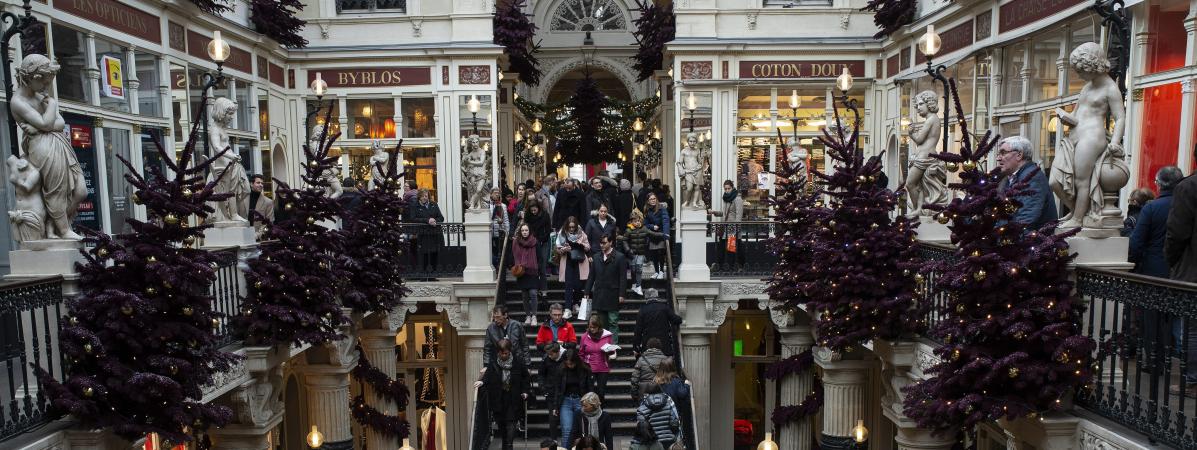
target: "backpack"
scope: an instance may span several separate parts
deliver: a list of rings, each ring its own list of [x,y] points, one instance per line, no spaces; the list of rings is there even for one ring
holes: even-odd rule
[[[651,425],[648,417],[638,417],[636,426],[635,437],[638,442],[642,444],[647,444],[658,441],[656,434]]]

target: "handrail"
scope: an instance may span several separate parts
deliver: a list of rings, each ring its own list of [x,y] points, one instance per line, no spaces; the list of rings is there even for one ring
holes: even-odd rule
[[[475,386],[474,389],[474,399],[470,410],[469,423],[470,436],[469,437],[469,450],[475,450],[476,424],[476,419],[479,400],[479,387]]]
[[[672,244],[667,236],[665,238],[666,260],[666,277],[669,282],[669,294],[671,306],[675,312],[680,310],[676,294],[676,287],[673,269],[672,254]],[[672,330],[676,341],[675,356],[679,371],[684,375],[685,373],[684,369],[685,365],[682,355],[680,332],[680,325]]]
[[[698,450],[699,446],[697,440],[697,434],[696,407],[693,390],[693,385],[689,380],[685,380],[685,384],[690,387],[689,392],[690,412],[689,416],[691,429],[694,434],[692,441],[690,436],[684,428],[682,431],[682,435],[681,439],[683,443],[688,444],[687,449],[690,450]]]
[[[499,304],[499,300],[503,293],[503,286],[506,280],[506,274],[504,271],[505,259],[509,243],[511,238],[509,232],[506,230],[501,230],[502,240],[503,243],[500,250],[500,255],[495,277],[496,277],[495,300],[497,306]]]

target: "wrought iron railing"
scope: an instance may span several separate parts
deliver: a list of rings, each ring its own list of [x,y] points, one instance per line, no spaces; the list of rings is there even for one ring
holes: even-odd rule
[[[774,221],[759,221],[757,222],[712,222],[708,224],[707,237],[714,239],[714,244],[708,243],[707,259],[711,269],[711,275],[715,277],[759,277],[771,275],[779,259],[768,247],[770,238],[774,231]],[[734,247],[730,243],[731,239],[735,241]]]
[[[356,13],[359,12],[383,11],[394,12],[404,12],[406,9],[406,0],[336,0],[337,13],[346,12]]]
[[[0,429],[0,442],[55,419],[49,412],[49,400],[40,388],[32,370],[34,366],[42,368],[59,380],[63,380],[64,368],[58,341],[60,319],[65,312],[62,290],[62,276],[44,278],[0,284],[0,380],[0,415],[2,422]]]
[[[239,314],[242,300],[241,291],[241,282],[242,276],[237,266],[239,247],[232,247],[211,252],[212,256],[217,260],[216,279],[210,288],[213,299],[213,310],[221,314],[215,331],[219,347],[232,343],[234,334],[230,321],[234,315]]]
[[[926,330],[931,330],[943,317],[943,310],[948,300],[947,293],[934,288],[936,282],[939,275],[938,271],[931,270],[923,272],[923,283],[921,287],[920,305],[925,312],[925,320]],[[923,264],[939,261],[947,261],[955,258],[956,247],[950,245],[926,242],[920,242],[919,247]],[[929,333],[923,332],[924,337],[936,341],[938,340]]]
[[[1147,435],[1151,440],[1184,449],[1197,448],[1197,373],[1197,292],[1197,284],[1108,270],[1081,267],[1076,270],[1076,292],[1086,302],[1088,309],[1084,326],[1086,334],[1097,341],[1102,349],[1097,360],[1097,374],[1092,385],[1081,391],[1077,397],[1078,405]]]
[[[464,223],[441,223],[436,225],[418,224],[405,224],[400,227],[409,242],[408,255],[409,279],[418,280],[426,280],[438,278],[460,278],[466,266],[466,245]]]

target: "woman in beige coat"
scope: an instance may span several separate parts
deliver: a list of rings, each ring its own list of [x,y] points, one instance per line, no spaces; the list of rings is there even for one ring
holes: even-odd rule
[[[588,280],[589,270],[589,264],[590,244],[576,217],[569,216],[557,235],[555,245],[559,260],[559,280],[565,284],[565,319],[571,318],[574,312],[574,302],[576,293],[582,290],[584,281]]]

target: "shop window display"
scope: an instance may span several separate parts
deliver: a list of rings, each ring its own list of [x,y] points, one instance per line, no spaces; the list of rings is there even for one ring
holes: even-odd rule
[[[1184,27],[1184,22],[1189,10],[1189,3],[1172,0],[1152,0],[1147,9],[1147,17],[1149,37],[1146,51],[1147,55],[1145,69],[1146,74],[1161,72],[1176,69],[1184,66],[1186,47],[1188,37]]]
[[[436,165],[437,147],[403,147],[402,152],[403,170],[406,174],[407,179],[414,179],[420,189],[428,189],[433,201],[437,201],[437,172]]]
[[[1138,179],[1138,187],[1146,187],[1157,189],[1154,183],[1155,173],[1162,167],[1176,164],[1178,151],[1189,151],[1185,149],[1178,150],[1182,94],[1179,82],[1165,85],[1145,88],[1143,98],[1143,116],[1142,129],[1152,131],[1143,133],[1140,145],[1140,155]]]
[[[331,99],[323,99],[318,106],[316,101],[309,101],[307,107],[307,111],[311,111],[321,107],[318,113],[309,120],[308,124],[308,130],[311,130],[315,125],[319,124],[323,125],[326,119],[331,123],[328,132],[330,136],[334,133],[340,131],[340,105],[336,98]],[[318,138],[313,135],[313,139]]]
[[[137,91],[138,97],[139,114],[151,117],[163,117],[162,99],[159,88],[162,83],[159,65],[159,59],[157,55],[135,51],[136,71],[139,84]]]
[[[396,334],[395,345],[397,372],[396,379],[411,388],[411,400],[404,412],[412,426],[412,437],[423,448],[445,448],[448,426],[446,410],[450,407],[447,403],[447,349],[452,348],[453,333],[440,315],[418,315],[409,318]],[[430,441],[433,447],[424,447]]]
[[[345,137],[351,139],[387,139],[396,137],[394,117],[394,99],[351,99],[347,101],[346,106],[349,118],[348,129]]]
[[[92,92],[89,86],[90,81],[86,75],[88,53],[84,34],[71,28],[55,24],[52,28],[54,57],[54,61],[61,66],[55,79],[59,99],[83,103],[90,103]]]
[[[131,160],[130,147],[130,132],[124,129],[102,128],[104,149],[106,164],[107,190],[109,217],[108,225],[110,233],[128,233],[133,231],[126,220],[133,217],[133,204],[130,199],[135,188],[125,180],[125,175],[129,172],[127,167],[118,160],[117,156],[127,160]]]
[[[435,112],[435,98],[402,98],[401,102],[403,126],[404,132],[402,137],[409,138],[436,138],[436,126],[434,118]]]

